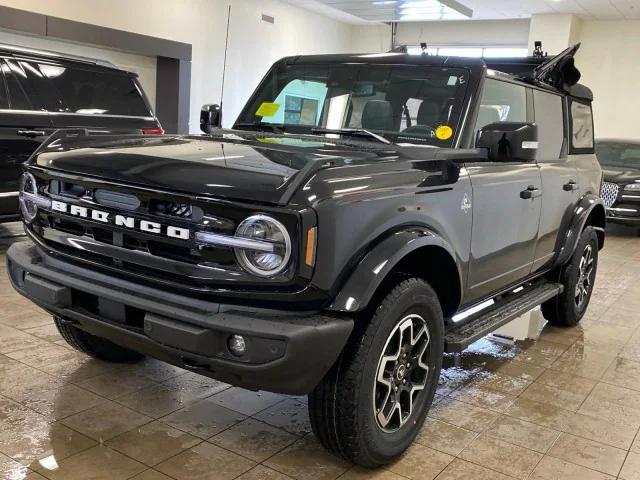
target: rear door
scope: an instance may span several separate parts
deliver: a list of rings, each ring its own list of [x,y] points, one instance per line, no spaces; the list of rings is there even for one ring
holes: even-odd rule
[[[126,72],[116,71],[98,66],[70,63],[38,62],[37,67],[49,81],[62,100],[63,106],[58,112],[52,114],[52,120],[56,128],[85,128],[109,131],[115,133],[141,133],[144,129],[155,128],[159,125],[152,112],[148,102],[135,76]]]
[[[573,212],[580,197],[580,184],[574,157],[568,156],[567,130],[565,123],[564,100],[562,96],[549,92],[533,89],[535,121],[538,126],[539,138],[537,161],[541,171],[543,190],[542,209],[539,236],[537,244],[533,271],[551,263],[563,244],[562,234],[566,231],[573,216]]]
[[[0,68],[2,72],[5,100],[0,93],[0,220],[15,217],[18,213],[18,198],[19,180],[22,170],[22,165],[42,142],[51,134],[53,130],[49,115],[46,109],[51,106],[44,103],[41,96],[38,92],[36,86],[40,78],[34,78],[35,74],[12,57],[0,58]]]
[[[473,194],[472,203],[473,218],[470,265],[467,297],[471,300],[481,298],[517,282],[530,274],[534,258],[542,201],[542,184],[539,170],[536,162],[497,162],[481,161],[466,164],[471,181]],[[532,116],[527,99],[527,88],[521,84],[487,78],[485,84],[475,131],[490,123],[505,121],[532,121]]]

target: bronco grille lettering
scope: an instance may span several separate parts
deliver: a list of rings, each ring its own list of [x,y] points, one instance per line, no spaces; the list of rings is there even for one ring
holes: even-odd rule
[[[70,205],[64,202],[52,200],[51,205],[51,210],[73,216],[88,219],[104,223],[111,223],[119,227],[160,235],[183,240],[188,240],[192,237],[189,229],[169,225],[165,225],[157,222],[143,220],[119,214],[114,215],[108,212],[75,205]]]

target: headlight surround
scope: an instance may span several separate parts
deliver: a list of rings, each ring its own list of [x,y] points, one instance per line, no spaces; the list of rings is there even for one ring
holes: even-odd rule
[[[247,271],[260,277],[271,277],[283,271],[288,265],[292,251],[290,235],[283,224],[269,215],[257,214],[247,218],[240,223],[235,232],[236,237],[240,237],[272,243],[274,247],[273,252],[268,252],[237,248],[234,251],[239,264]]]
[[[634,184],[629,184],[624,187],[624,190],[628,191],[639,192],[640,194],[640,183],[632,183]]]
[[[36,218],[38,211],[38,205],[34,197],[37,195],[37,183],[35,178],[30,172],[24,172],[20,180],[20,185],[19,202],[22,215],[25,222],[30,223]]]

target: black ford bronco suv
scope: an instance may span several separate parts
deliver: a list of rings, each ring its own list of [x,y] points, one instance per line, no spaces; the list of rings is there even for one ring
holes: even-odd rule
[[[207,105],[201,115],[205,136],[90,136],[78,131],[57,131],[31,158],[22,179],[21,204],[28,241],[12,245],[7,254],[9,275],[16,289],[52,314],[62,335],[74,348],[105,361],[134,361],[148,355],[237,386],[308,396],[313,432],[327,449],[366,467],[390,462],[408,447],[420,429],[434,397],[445,352],[455,352],[538,305],[553,325],[575,325],[585,313],[594,285],[599,252],[604,242],[605,210],[599,195],[602,173],[594,153],[590,90],[578,84],[579,74],[572,61],[577,46],[554,57],[488,60],[400,54],[307,56],[286,58],[273,65],[230,131],[219,128],[220,109]]]

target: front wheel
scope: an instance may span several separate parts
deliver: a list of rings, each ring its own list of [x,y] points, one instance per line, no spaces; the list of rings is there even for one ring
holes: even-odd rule
[[[586,227],[582,233],[575,251],[571,259],[563,268],[560,275],[560,282],[564,287],[563,293],[554,298],[549,300],[542,305],[542,313],[551,325],[572,326],[577,324],[585,314],[594,288],[598,262],[598,240],[596,232],[592,227]]]
[[[421,428],[433,399],[441,370],[443,350],[443,316],[437,296],[431,287],[421,279],[411,278],[401,282],[384,298],[367,324],[355,331],[337,363],[309,396],[309,411],[313,429],[320,442],[330,451],[362,466],[375,467],[391,462],[407,449]]]

